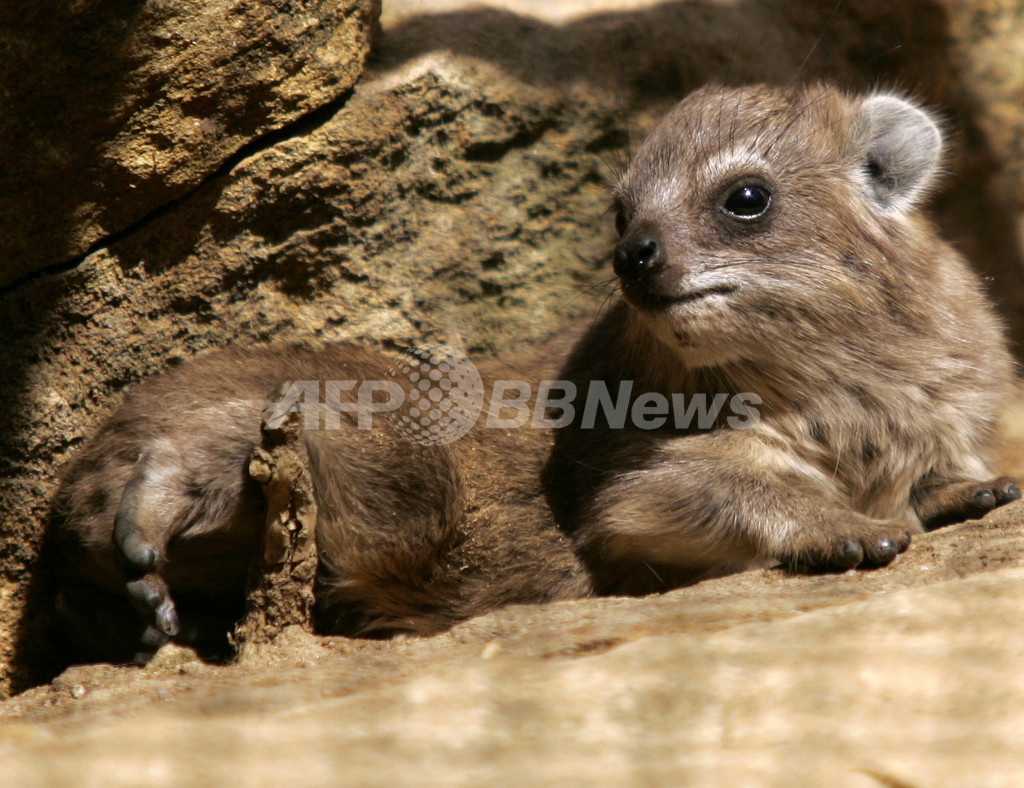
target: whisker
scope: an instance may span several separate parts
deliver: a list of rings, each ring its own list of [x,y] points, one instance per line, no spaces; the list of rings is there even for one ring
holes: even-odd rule
[[[830,15],[823,25],[818,35],[799,66],[786,84],[785,89],[788,91],[800,76],[804,68],[818,47],[827,31],[842,5],[843,0],[837,0],[837,1]]]

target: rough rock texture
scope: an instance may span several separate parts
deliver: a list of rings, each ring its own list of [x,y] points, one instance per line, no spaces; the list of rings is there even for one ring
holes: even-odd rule
[[[950,233],[983,272],[995,278],[999,285],[993,289],[1012,329],[1019,350],[1024,340],[1024,166],[1024,24],[1024,7],[1015,0],[987,0],[967,3],[945,0],[941,4],[948,14],[949,58],[957,79],[945,101],[959,110],[952,123],[960,135],[962,156],[956,163],[958,192],[975,195],[973,200],[949,195],[943,215]],[[986,232],[972,232],[977,226],[986,226]]]
[[[229,668],[203,665],[178,648],[167,649],[145,670],[96,666],[71,669],[54,682],[0,705],[0,771],[11,785],[280,785],[300,774],[305,785],[665,785],[1006,786],[1024,781],[1024,683],[1019,670],[1024,638],[1019,622],[1024,599],[1024,504],[1015,504],[993,516],[923,537],[888,570],[797,578],[766,570],[645,599],[614,598],[504,609],[432,638],[382,642],[320,639],[287,632],[277,651]]]
[[[960,89],[976,111],[978,129],[983,134],[1003,174],[991,185],[1002,199],[1010,199],[1016,210],[1024,211],[1024,121],[1020,109],[1024,101],[1024,8],[1013,0],[999,0],[984,2],[961,3],[950,1],[943,4],[948,13],[954,55],[961,75]]]
[[[247,583],[245,613],[234,629],[231,640],[242,658],[247,657],[247,650],[274,641],[283,630],[293,626],[312,635],[314,631],[315,578],[317,569],[316,530],[318,508],[306,449],[302,441],[301,415],[296,412],[280,412],[271,405],[263,414],[262,428],[263,442],[254,452],[249,466],[249,475],[261,485],[268,506],[262,551],[251,567]]]
[[[4,108],[0,122],[0,287],[38,269],[65,263],[200,183],[247,143],[334,100],[352,87],[360,74],[379,10],[379,0],[177,0],[173,2],[49,0],[24,5],[5,0],[0,29],[0,92]]]
[[[945,110],[957,140],[949,158],[956,175],[936,206],[947,233],[990,275],[1017,337],[1024,336],[1024,276],[1019,238],[1021,136],[1015,65],[985,38],[990,29],[1007,41],[1019,34],[1011,3],[861,0],[628,3],[505,1],[500,9],[392,2],[368,72],[348,96],[360,59],[334,37],[350,29],[357,50],[372,7],[282,1],[276,4],[176,3],[51,4],[2,25],[4,101],[23,109],[0,120],[2,226],[0,386],[6,417],[0,436],[0,661],[5,689],[46,679],[45,575],[36,569],[46,505],[61,464],[131,383],[204,348],[256,341],[361,341],[399,347],[434,338],[477,352],[501,352],[589,311],[609,294],[607,190],[634,137],[674,100],[710,77],[732,82],[827,78],[848,86],[905,85]],[[78,668],[0,707],[4,783],[222,782],[244,774],[267,784],[302,773],[312,782],[512,783],[546,775],[549,782],[675,784],[738,781],[835,784],[1003,784],[1024,737],[1016,619],[1023,604],[1021,505],[991,519],[921,539],[890,571],[798,579],[767,572],[724,579],[655,599],[590,601],[498,612],[431,640],[364,643],[285,638],[279,652],[232,667],[207,666],[169,650],[149,670]],[[62,71],[42,89],[21,78],[39,50]],[[195,21],[195,45],[169,34],[159,48],[144,30],[174,30],[175,15]],[[170,124],[183,135],[150,138],[142,117]],[[253,47],[218,60],[219,45],[235,34]],[[1008,453],[1022,472],[1023,415]],[[144,149],[161,167],[147,170],[127,153]],[[183,90],[209,99],[192,112]]]

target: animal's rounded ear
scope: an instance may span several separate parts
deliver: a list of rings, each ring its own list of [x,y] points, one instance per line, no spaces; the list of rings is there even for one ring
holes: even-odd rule
[[[868,96],[862,101],[853,124],[853,141],[866,182],[870,199],[885,212],[905,213],[922,200],[938,174],[942,153],[942,135],[937,123],[925,110],[902,98],[890,94],[881,93]]]

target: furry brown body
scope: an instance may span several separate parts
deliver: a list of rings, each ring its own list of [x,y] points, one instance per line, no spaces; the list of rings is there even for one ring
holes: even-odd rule
[[[494,430],[481,423],[464,439],[440,448],[407,443],[382,423],[370,433],[345,422],[341,430],[306,433],[320,510],[321,625],[335,632],[431,632],[496,605],[603,593],[659,590],[713,575],[781,562],[794,569],[838,569],[889,563],[925,525],[972,517],[1020,495],[1009,479],[990,481],[985,451],[1013,372],[999,324],[966,265],[917,210],[937,168],[941,138],[933,121],[913,105],[886,95],[852,99],[827,89],[709,89],[686,98],[645,142],[616,191],[621,238],[614,258],[625,299],[598,319],[565,357],[549,353],[532,371],[533,380],[566,378],[584,393],[596,380],[623,397],[629,417],[620,429],[601,409],[591,427],[578,406],[571,424],[553,433],[539,429]],[[212,354],[139,389],[68,468],[54,505],[54,531],[67,591],[60,597],[65,622],[90,656],[151,647],[171,635],[199,640],[204,626],[223,632],[240,607],[244,574],[262,524],[262,497],[245,472],[267,398],[285,379],[370,379],[382,375],[388,361],[355,348],[314,351],[290,349]],[[757,416],[732,427],[724,410],[707,425],[643,418],[652,396],[749,397]],[[115,615],[112,598],[129,599]]]
[[[282,381],[386,380],[390,359],[351,346],[313,351],[292,347],[211,353],[147,383],[134,392],[67,469],[53,507],[54,536],[63,584],[57,603],[82,659],[131,657],[151,650],[172,633],[189,642],[217,646],[241,612],[246,574],[262,534],[265,512],[261,490],[247,475],[249,459],[260,440],[261,413]],[[402,438],[385,418],[375,418],[373,430],[359,429],[352,414],[341,414],[341,428],[304,432],[318,503],[318,622],[325,631],[349,634],[433,633],[480,612],[510,603],[589,595],[592,587],[568,539],[553,524],[540,485],[540,471],[551,441],[548,430],[485,428],[483,419],[463,438],[448,445],[422,445]],[[118,532],[131,480],[135,480],[127,535]],[[478,365],[487,380],[488,365]]]

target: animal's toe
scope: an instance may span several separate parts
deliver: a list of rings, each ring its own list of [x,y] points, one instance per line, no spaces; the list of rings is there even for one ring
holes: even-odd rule
[[[126,583],[126,589],[130,599],[155,627],[169,637],[176,635],[180,628],[177,611],[166,584],[158,575],[151,573]]]

